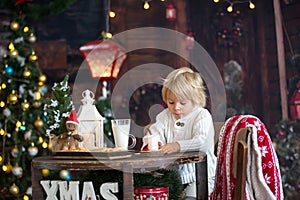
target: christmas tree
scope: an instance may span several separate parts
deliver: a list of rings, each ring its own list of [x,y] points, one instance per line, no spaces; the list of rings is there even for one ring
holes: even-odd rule
[[[10,24],[4,27],[6,34],[1,39],[5,45],[6,50],[0,58],[0,70],[1,74],[0,79],[0,143],[1,150],[0,155],[1,172],[0,179],[0,199],[31,199],[31,162],[35,157],[48,154],[48,144],[46,135],[43,130],[45,118],[43,108],[43,103],[44,95],[47,91],[47,87],[44,85],[47,77],[43,74],[38,65],[38,55],[34,48],[34,44],[36,39],[33,28],[25,24],[25,17],[20,9],[18,14],[13,15]]]
[[[66,122],[68,118],[70,115],[70,113],[74,108],[71,95],[70,94],[70,88],[68,84],[69,75],[66,75],[63,81],[59,83],[55,83],[53,87],[52,88],[52,94],[51,98],[46,98],[44,108],[46,120],[46,122],[44,126],[45,132],[48,136],[51,134],[58,135],[67,132],[66,126]]]

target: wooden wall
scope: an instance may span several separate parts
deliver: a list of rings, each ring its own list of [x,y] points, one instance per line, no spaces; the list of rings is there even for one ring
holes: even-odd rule
[[[275,125],[281,118],[279,80],[276,40],[274,20],[273,0],[255,1],[256,8],[250,12],[246,3],[239,4],[241,24],[243,36],[237,37],[233,46],[222,45],[222,40],[216,36],[218,30],[225,28],[232,28],[233,16],[216,17],[216,13],[223,10],[226,14],[224,4],[216,4],[211,0],[204,1],[194,0],[174,0],[177,7],[177,18],[176,22],[170,22],[165,19],[165,7],[163,1],[150,1],[151,9],[146,11],[142,7],[144,2],[135,0],[112,0],[111,7],[117,14],[116,18],[110,20],[109,29],[114,35],[133,28],[154,26],[166,28],[185,33],[189,30],[194,31],[196,41],[203,46],[213,59],[222,75],[224,64],[231,60],[237,61],[243,69],[243,93],[241,101],[242,105],[249,105],[253,108],[254,112],[270,129],[274,129]],[[74,81],[77,72],[83,61],[82,57],[79,52],[79,47],[90,40],[99,39],[101,30],[105,29],[103,18],[103,1],[90,0],[88,5],[85,0],[79,0],[77,3],[60,15],[49,17],[40,21],[30,21],[35,28],[38,40],[36,48],[40,51],[41,67],[49,77],[49,84],[61,80],[65,74],[71,74],[71,80]],[[134,67],[151,62],[164,64],[175,68],[190,64],[181,58],[171,53],[153,49],[144,49],[130,52],[120,71],[120,77]],[[285,31],[285,46],[286,54],[291,54],[291,49],[295,50],[295,44],[300,24],[300,0],[281,0]],[[152,38],[149,34],[141,41],[150,43],[154,40],[160,40],[164,44],[164,38]],[[0,15],[1,19],[6,19],[2,23],[8,22],[8,13],[1,10]],[[288,78],[294,75],[295,71],[287,69]],[[112,89],[116,82],[112,81]],[[86,87],[82,82],[82,90]],[[98,96],[102,90],[97,90]],[[89,74],[86,67],[86,74]],[[67,26],[63,25],[67,22]]]

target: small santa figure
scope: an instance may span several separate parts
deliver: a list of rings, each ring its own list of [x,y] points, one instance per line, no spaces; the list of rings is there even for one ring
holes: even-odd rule
[[[76,111],[74,110],[72,110],[69,117],[66,122],[66,127],[68,132],[63,134],[62,138],[60,139],[66,139],[66,141],[64,143],[62,150],[74,150],[78,149],[78,143],[83,141],[83,137],[77,133],[79,122],[76,115]]]

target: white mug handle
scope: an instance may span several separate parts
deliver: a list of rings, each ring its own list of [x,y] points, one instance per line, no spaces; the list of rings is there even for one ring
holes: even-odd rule
[[[135,147],[136,143],[136,137],[134,135],[130,134],[129,135],[129,136],[132,140],[132,144],[128,146],[129,149],[133,149],[131,148]]]

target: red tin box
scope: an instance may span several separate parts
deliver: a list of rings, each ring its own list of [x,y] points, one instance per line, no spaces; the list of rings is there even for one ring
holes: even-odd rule
[[[134,189],[134,200],[168,200],[169,193],[168,192],[168,187],[138,187]]]

